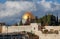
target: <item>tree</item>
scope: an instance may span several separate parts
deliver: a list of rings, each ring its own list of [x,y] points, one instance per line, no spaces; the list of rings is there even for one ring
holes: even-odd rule
[[[20,25],[24,24],[22,22],[22,20],[21,18]]]
[[[35,16],[35,22],[38,23],[38,18],[39,17]]]
[[[41,19],[40,17],[41,23],[41,24],[45,26],[46,25],[56,25],[56,17],[53,15],[47,15],[43,16]]]

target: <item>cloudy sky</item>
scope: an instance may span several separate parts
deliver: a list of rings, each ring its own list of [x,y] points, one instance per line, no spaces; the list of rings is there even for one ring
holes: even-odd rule
[[[19,21],[21,18],[21,17],[24,13],[25,12],[30,11],[28,12],[32,12],[32,14],[34,14],[36,16],[41,17],[48,13],[50,14],[54,14],[56,16],[58,12],[59,19],[60,17],[60,0],[0,0],[0,22],[4,22],[9,24],[13,24],[19,22]]]

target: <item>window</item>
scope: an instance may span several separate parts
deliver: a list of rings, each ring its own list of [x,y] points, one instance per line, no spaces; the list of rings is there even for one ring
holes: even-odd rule
[[[34,29],[35,31],[35,26]]]

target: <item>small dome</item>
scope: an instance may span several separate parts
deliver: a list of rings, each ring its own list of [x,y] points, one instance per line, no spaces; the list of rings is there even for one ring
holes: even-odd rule
[[[23,17],[21,18],[26,19],[29,17],[29,19],[35,19],[34,14],[33,16],[31,12],[26,12],[23,16]]]

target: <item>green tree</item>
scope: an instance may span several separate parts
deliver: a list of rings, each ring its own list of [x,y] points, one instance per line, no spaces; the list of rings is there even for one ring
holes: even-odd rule
[[[24,24],[22,22],[22,18],[20,21],[20,25]]]
[[[38,23],[38,17],[36,15],[35,20],[35,22]]]
[[[53,15],[46,15],[41,18],[39,19],[42,21],[40,21],[42,25],[56,25],[56,17]]]

